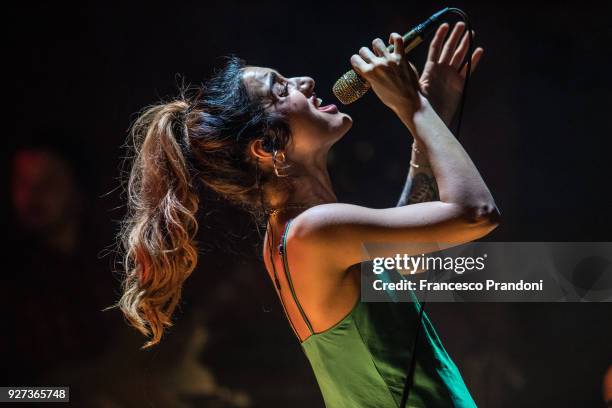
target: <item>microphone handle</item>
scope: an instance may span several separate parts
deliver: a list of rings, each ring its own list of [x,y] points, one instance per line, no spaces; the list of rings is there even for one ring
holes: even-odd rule
[[[419,45],[423,40],[423,35],[415,30],[413,30],[403,36],[404,46],[404,53],[407,54]],[[390,52],[394,52],[394,44],[387,46],[387,50]]]
[[[430,31],[433,26],[433,23],[437,21],[439,17],[443,15],[448,12],[449,8],[447,7],[436,13],[404,35],[403,39],[405,47],[404,51],[407,53],[409,52],[417,46],[423,41],[423,37]],[[390,45],[386,48],[389,52],[393,52],[394,48],[394,45]]]

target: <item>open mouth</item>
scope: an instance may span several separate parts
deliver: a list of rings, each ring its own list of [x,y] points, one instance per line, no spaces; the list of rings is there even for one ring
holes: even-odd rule
[[[322,106],[322,99],[316,96],[316,95],[313,91],[313,95],[311,96],[312,102],[316,109],[323,112],[333,112],[333,113],[337,112],[337,108],[336,105],[332,104]]]

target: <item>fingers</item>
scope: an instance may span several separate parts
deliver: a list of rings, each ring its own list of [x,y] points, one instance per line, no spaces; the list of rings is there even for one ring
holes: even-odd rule
[[[449,63],[454,52],[458,42],[465,29],[465,23],[461,22],[457,22],[443,48],[440,56],[438,62],[447,64]]]
[[[453,56],[450,61],[450,65],[459,71],[460,66],[465,59],[465,57],[469,49],[469,33],[465,32],[461,41],[459,45],[455,51]],[[472,41],[475,36],[475,33],[472,29]]]
[[[393,48],[393,53],[397,56],[403,57],[404,51],[404,44],[403,37],[399,34],[395,32],[390,34],[389,41],[390,44],[393,44],[394,50]]]
[[[377,56],[383,58],[389,58],[390,54],[386,47],[384,43],[380,38],[377,38],[373,40],[372,45],[372,49]]]
[[[389,43],[394,45],[392,53],[385,45],[383,41],[379,38],[374,39],[372,43],[372,51],[367,47],[361,47],[358,53],[351,57],[351,64],[357,73],[362,74],[366,74],[372,71],[373,67],[378,64],[383,63],[384,60],[391,61],[397,64],[401,61],[404,53],[404,42],[402,36],[395,32],[389,35]]]
[[[359,56],[366,62],[370,63],[374,62],[377,58],[377,57],[369,48],[364,46],[360,48],[359,52]]]
[[[355,54],[351,56],[350,61],[353,68],[357,73],[363,76],[367,71],[368,73],[371,67],[367,62],[366,63],[360,55]]]
[[[470,75],[473,73],[477,66],[484,52],[484,48],[478,47],[473,53],[471,59],[471,64]],[[462,66],[462,67],[460,71],[461,75],[465,77],[467,70],[467,63]]]
[[[443,42],[446,35],[449,29],[449,25],[446,23],[442,23],[438,28],[430,44],[427,59],[427,61],[437,62],[440,55]]]
[[[383,42],[380,38],[377,38],[372,41],[372,51],[367,47],[361,47],[359,51],[359,56],[363,62],[367,64],[371,64],[375,63],[379,59],[390,59],[392,55]],[[402,44],[400,44],[400,50],[404,50]],[[399,37],[399,33],[395,35]],[[356,62],[359,63],[359,61]]]

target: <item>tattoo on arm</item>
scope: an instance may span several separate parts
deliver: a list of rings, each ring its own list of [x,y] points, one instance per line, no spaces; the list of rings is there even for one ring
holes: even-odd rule
[[[439,200],[439,195],[436,181],[433,175],[427,172],[419,172],[408,178],[405,186],[397,206],[401,206],[411,204]]]
[[[432,175],[425,173],[417,173],[413,178],[411,191],[408,200],[408,204],[438,200],[439,197],[437,185],[435,179]]]

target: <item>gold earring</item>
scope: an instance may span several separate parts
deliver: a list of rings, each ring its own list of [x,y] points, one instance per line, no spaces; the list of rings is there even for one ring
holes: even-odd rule
[[[276,150],[274,150],[273,157],[273,163],[274,171],[277,177],[286,177],[290,175],[287,173],[282,174],[279,170],[283,170],[287,169],[291,166],[283,163],[287,162],[286,161],[286,157],[284,153],[285,152],[279,152]],[[280,167],[277,166],[277,162],[282,164],[281,165]]]

